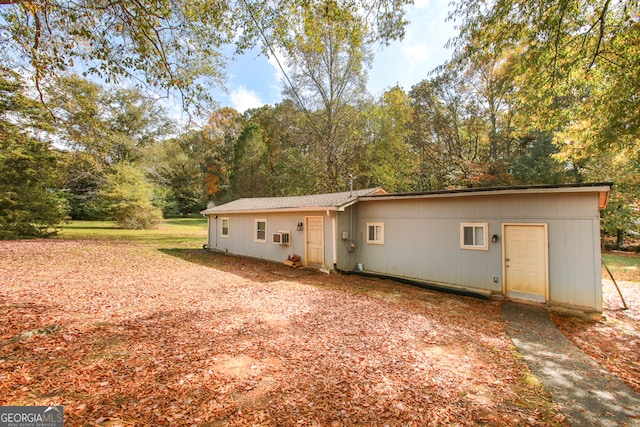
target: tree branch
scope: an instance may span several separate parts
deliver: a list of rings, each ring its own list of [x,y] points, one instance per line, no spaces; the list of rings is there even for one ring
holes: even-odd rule
[[[44,96],[44,92],[41,86],[42,75],[39,62],[38,61],[38,52],[40,44],[41,30],[41,21],[38,12],[35,7],[27,7],[26,9],[31,12],[35,23],[35,30],[34,39],[32,47],[32,62],[35,72],[35,84],[41,103],[55,121],[55,116],[45,101]]]
[[[600,23],[599,28],[599,33],[598,38],[597,45],[593,54],[591,62],[587,70],[587,72],[594,66],[596,59],[599,54],[601,44],[604,38],[605,26],[606,25],[605,21],[605,17],[609,7],[610,0],[606,0],[600,15],[597,20],[594,26],[599,22]]]

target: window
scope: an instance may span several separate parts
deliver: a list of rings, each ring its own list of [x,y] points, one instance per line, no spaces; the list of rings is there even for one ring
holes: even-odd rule
[[[221,229],[220,236],[223,237],[229,237],[229,218],[221,218]]]
[[[488,223],[461,223],[460,228],[460,245],[461,249],[488,250]]]
[[[367,244],[384,244],[384,223],[367,223]]]
[[[256,228],[255,241],[258,242],[266,243],[267,239],[266,240],[267,232],[267,224],[266,220],[262,219],[257,219],[256,221],[255,219]]]

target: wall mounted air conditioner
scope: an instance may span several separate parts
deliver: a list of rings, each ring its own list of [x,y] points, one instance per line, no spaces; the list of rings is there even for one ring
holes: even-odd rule
[[[288,232],[280,232],[276,233],[273,233],[272,237],[272,241],[274,244],[285,245],[287,246],[290,245],[290,233]]]

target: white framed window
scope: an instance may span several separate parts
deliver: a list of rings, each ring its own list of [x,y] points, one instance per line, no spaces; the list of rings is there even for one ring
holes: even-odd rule
[[[367,228],[367,238],[366,242],[369,244],[384,244],[384,223],[380,222],[366,224]]]
[[[266,219],[256,219],[255,222],[255,241],[257,242],[266,243],[267,241],[267,223]]]
[[[220,228],[221,226],[220,232],[220,236],[223,237],[229,237],[229,226],[230,222],[228,217],[222,217],[220,223]]]
[[[460,223],[460,249],[484,250],[488,250],[488,223]]]

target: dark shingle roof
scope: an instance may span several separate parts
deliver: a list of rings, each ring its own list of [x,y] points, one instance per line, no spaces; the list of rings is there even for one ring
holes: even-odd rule
[[[269,211],[288,210],[304,210],[335,209],[356,201],[358,197],[368,195],[386,193],[381,187],[336,193],[284,197],[252,198],[244,198],[204,210],[200,214],[212,214],[238,212]]]

